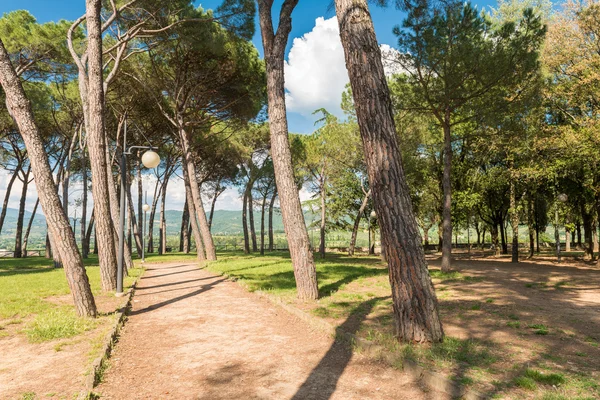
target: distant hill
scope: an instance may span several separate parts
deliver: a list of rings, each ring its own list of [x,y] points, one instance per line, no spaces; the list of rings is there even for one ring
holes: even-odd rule
[[[242,211],[215,210],[214,215],[212,229],[213,234],[218,235],[242,235]],[[14,249],[14,245],[16,225],[18,214],[18,210],[7,207],[7,214],[5,220],[4,226],[0,235],[0,249],[6,249],[10,250]],[[46,221],[44,216],[37,214],[34,220],[28,246],[31,249],[37,249],[45,246],[46,229]],[[181,225],[182,211],[174,210],[166,210],[167,236],[178,236],[180,231]],[[280,233],[284,231],[281,213],[279,209],[274,209],[273,224],[275,233]],[[254,216],[257,233],[260,229],[260,210],[255,210]],[[159,213],[157,212],[153,228],[155,237],[158,235],[159,223]],[[31,212],[27,211],[25,213],[24,231],[31,216]],[[308,225],[314,218],[306,213],[305,217]],[[265,214],[265,229],[268,229],[268,214]],[[79,229],[77,229],[76,236],[79,242]]]

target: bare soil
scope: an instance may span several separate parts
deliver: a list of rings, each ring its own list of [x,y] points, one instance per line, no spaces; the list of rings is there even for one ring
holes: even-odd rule
[[[432,399],[441,398],[438,394],[425,392],[402,373],[353,353],[348,343],[337,342],[264,299],[245,290],[237,284],[198,268],[193,264],[174,263],[152,265],[141,280],[135,295],[131,314],[110,360],[110,366],[97,390],[102,399],[342,399]]]
[[[31,343],[22,331],[29,319],[18,320],[6,326],[0,339],[0,399],[23,399],[26,394],[30,398],[71,399],[82,390],[86,374],[90,372],[93,360],[100,355],[100,345],[114,322],[114,311],[124,300],[107,294],[95,296],[98,309],[103,315],[98,320],[98,324],[96,328],[71,338],[58,339],[41,343]],[[48,298],[44,300],[60,305],[72,303],[71,295]]]

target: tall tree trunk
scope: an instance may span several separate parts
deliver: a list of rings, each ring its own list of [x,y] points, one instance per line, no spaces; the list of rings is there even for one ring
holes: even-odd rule
[[[220,179],[219,179],[216,184],[216,185],[213,197],[211,202],[211,206],[210,211],[208,222],[209,229],[213,228],[212,227],[213,218],[215,209],[216,202],[220,194],[222,193],[220,185]]]
[[[361,218],[368,204],[369,199],[371,195],[371,188],[364,196],[360,207],[357,215],[354,222],[350,243],[348,253],[349,257],[354,255],[357,236]]]
[[[18,173],[21,167],[20,162],[16,168],[9,181],[6,189],[2,209],[0,213],[0,233],[1,233],[5,219],[9,200],[13,184],[18,175]]]
[[[321,171],[320,194],[320,199],[321,203],[320,206],[321,210],[320,233],[320,242],[319,251],[321,258],[325,258],[326,240],[326,192],[325,187],[326,183],[325,172],[325,164],[324,164]]]
[[[63,202],[63,207],[67,216],[69,216],[69,193],[71,173],[71,164],[75,148],[76,143],[76,139],[80,129],[81,128],[77,127],[70,141],[70,143],[67,157],[65,161],[65,166],[63,171],[62,188],[63,194],[62,198]]]
[[[566,230],[565,233],[565,252],[570,252],[571,250],[571,232],[568,230]],[[599,259],[600,261],[600,258]]]
[[[89,223],[87,227],[87,229],[82,239],[82,253],[86,253],[86,257],[89,254],[90,250],[90,245],[92,232],[94,232],[94,213],[92,210],[92,212]]]
[[[127,201],[129,214],[129,218],[131,222],[130,227],[133,228],[133,237],[136,245],[136,249],[138,257],[141,257],[143,244],[142,243],[142,233],[143,225],[140,229],[140,222],[143,222],[143,214],[139,214],[139,218],[136,218],[135,210],[134,205],[131,194],[131,182],[127,185],[129,193],[127,197]]]
[[[439,224],[438,222],[438,241],[437,252],[441,252],[443,247],[443,225],[441,221]]]
[[[179,251],[182,252],[189,253],[190,249],[190,238],[188,229],[190,222],[187,197],[186,197],[182,214],[182,221],[180,231],[180,246]]]
[[[196,245],[197,255],[198,260],[202,262],[206,260],[205,249],[204,250],[203,237],[200,228],[197,215],[197,209],[195,205],[192,192],[190,179],[188,169],[184,167],[182,168],[184,176],[184,184],[186,192],[186,196],[188,205],[188,209],[194,240]]]
[[[169,177],[166,173],[165,175],[162,193],[161,207],[160,216],[160,230],[159,228],[160,236],[160,243],[159,254],[165,254],[167,245],[166,242],[167,237],[166,230],[166,215],[165,217],[166,209],[166,201],[167,189]]]
[[[263,197],[261,205],[261,218],[260,239],[260,254],[264,256],[265,250],[265,214],[266,202],[268,194],[268,192],[266,192],[263,196]]]
[[[23,171],[22,186],[22,191],[20,200],[18,216],[17,221],[15,238],[14,257],[16,258],[20,258],[23,256],[22,251],[22,246],[23,226],[24,222],[25,206],[29,181],[31,166],[28,166],[26,171]]]
[[[88,67],[87,76],[80,74],[80,90],[83,103],[91,171],[93,176],[92,187],[96,224],[96,235],[99,248],[99,258],[102,290],[109,291],[116,289],[117,267],[117,259],[114,235],[115,229],[111,215],[109,184],[107,173],[104,113],[104,98],[103,77],[101,17],[102,0],[86,0],[86,12],[88,43],[87,49],[88,59]]]
[[[247,216],[248,212],[248,191],[247,186],[244,192],[243,198],[242,219],[242,224],[244,244],[244,254],[249,254],[250,252],[249,236]]]
[[[81,316],[96,317],[96,307],[81,256],[78,251],[74,235],[60,202],[45,149],[43,140],[35,123],[31,105],[11,64],[9,56],[0,38],[0,81],[5,93],[8,110],[15,120],[27,149],[35,182],[43,212],[46,217],[50,234],[57,239],[54,250],[60,253],[71,292],[73,296],[77,313]]]
[[[451,204],[451,194],[452,190],[451,185],[452,144],[451,138],[450,117],[450,111],[446,110],[444,118],[443,128],[444,134],[443,169],[443,177],[442,179],[443,193],[442,234],[443,232],[441,270],[448,273],[451,269],[452,235]]]
[[[217,259],[216,254],[216,250],[210,230],[202,201],[200,187],[198,183],[196,169],[191,153],[189,133],[181,127],[180,132],[183,156],[182,165],[186,169],[189,180],[189,187],[192,196],[191,203],[194,207],[197,221],[206,254],[207,261],[214,261]],[[183,126],[183,121],[180,121],[180,126]]]
[[[516,191],[515,184],[512,177],[510,188],[510,203],[511,213],[510,211],[511,219],[511,226],[513,235],[512,242],[512,256],[511,260],[514,264],[519,262],[519,234],[518,230],[519,224],[519,217],[517,208],[516,195]]]
[[[354,99],[355,108],[363,144],[369,179],[381,232],[381,238],[388,264],[395,319],[396,335],[401,340],[411,342],[438,342],[443,340],[443,329],[439,318],[437,300],[425,260],[423,248],[401,162],[395,127],[393,111],[380,51],[366,0],[335,0],[341,38]]]
[[[501,222],[499,224],[500,228],[501,248],[502,249],[501,253],[504,254],[508,254],[508,250],[506,240],[505,229],[504,222],[502,219]]]
[[[143,233],[143,188],[142,169],[141,158],[138,158],[137,163],[137,189],[138,193],[137,216],[137,231],[141,236]]]
[[[584,248],[585,252],[585,257],[589,259],[593,259],[593,250],[594,244],[593,246],[592,222],[592,218],[591,213],[588,213],[585,208],[585,206],[582,202],[581,207],[581,212],[583,223],[584,234],[585,242]]]
[[[273,225],[273,220],[274,204],[278,194],[277,192],[277,188],[275,188],[269,204],[269,230],[268,234],[269,238],[269,246],[268,248],[269,252],[272,252],[274,248]]]
[[[48,259],[52,258],[52,248],[49,234],[47,232],[46,236],[45,253],[45,258]],[[48,232],[49,230],[47,224],[46,227],[46,231]]]
[[[88,259],[89,249],[89,237],[86,241],[87,227],[87,214],[88,192],[87,162],[87,157],[84,145],[82,146],[81,151],[82,184],[82,207],[81,222],[80,226],[81,238],[82,256],[84,259]]]
[[[582,247],[582,234],[581,230],[582,226],[581,225],[581,221],[578,220],[576,224],[576,230],[577,242],[577,246],[580,250]]]
[[[481,250],[484,250],[485,247],[487,228],[484,224],[482,235],[481,248]]]
[[[492,242],[494,249],[494,255],[498,257],[501,253],[500,243],[499,239],[498,224],[494,223],[491,228],[491,236]]]
[[[28,240],[31,230],[32,225],[37,212],[37,210],[39,203],[39,199],[38,197],[35,204],[28,224],[23,240],[23,257],[27,257],[27,250]]]
[[[528,208],[527,217],[529,240],[529,251],[528,258],[532,258],[534,256],[535,248],[535,232],[534,225],[533,198],[529,195],[528,202]]]
[[[280,207],[292,262],[298,295],[299,299],[318,299],[318,290],[316,269],[293,170],[291,152],[289,144],[285,99],[284,78],[284,55],[292,25],[291,16],[293,10],[297,4],[299,0],[287,0],[282,4],[276,33],[273,27],[272,10],[273,0],[258,0],[260,25],[266,65],[269,125],[271,138],[271,152],[280,202]]]
[[[257,238],[254,219],[254,208],[252,192],[252,186],[248,193],[248,210],[249,218],[250,232],[252,243],[252,251],[254,252],[258,251],[257,242]]]

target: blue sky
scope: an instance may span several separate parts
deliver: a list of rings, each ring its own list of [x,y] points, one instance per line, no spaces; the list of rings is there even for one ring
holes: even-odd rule
[[[339,116],[343,116],[340,108],[341,94],[348,80],[343,53],[333,9],[329,9],[330,0],[300,0],[293,14],[293,29],[290,36],[286,57],[286,83],[289,131],[297,133],[311,133],[315,129],[314,122],[319,118],[311,114],[316,109],[325,108],[330,112]],[[85,13],[85,0],[0,0],[0,14],[19,9],[29,10],[40,22],[57,21],[61,19],[73,20]],[[379,42],[394,47],[396,40],[392,32],[393,27],[401,23],[404,17],[403,13],[393,8],[383,9],[372,6],[371,11]],[[217,209],[241,210],[241,201],[236,188],[230,188],[217,200]],[[170,187],[167,208],[181,210],[185,197],[182,185],[172,183]],[[18,180],[10,196],[9,207],[17,208],[21,190]],[[195,3],[206,9],[216,8],[222,0],[202,0]],[[0,197],[4,197],[8,177],[5,171],[0,171]],[[26,209],[31,210],[33,206],[35,187],[30,185],[30,194],[27,199]],[[481,8],[496,4],[496,0],[480,0],[473,2]],[[253,41],[262,55],[262,46],[257,23],[257,32]],[[303,190],[300,198],[307,199],[310,194]],[[276,0],[274,9],[280,6],[282,0]],[[277,9],[273,14],[279,14]]]
[[[308,99],[309,93],[301,93],[301,100],[296,96],[296,102],[288,105],[290,109],[288,115],[290,132],[309,133],[314,130],[314,122],[317,118],[310,114],[315,109],[322,107],[339,114],[339,99],[341,95],[339,88],[343,86],[340,80],[347,80],[345,73],[337,68],[333,68],[319,80],[311,79],[315,88],[321,88],[331,83],[331,90],[336,93],[315,93],[315,97],[319,96],[324,100],[321,105],[318,98]],[[72,20],[82,15],[85,11],[85,0],[1,0],[0,5],[0,14],[17,9],[28,9],[40,22],[55,21],[62,19]],[[293,13],[293,28],[288,45],[287,51],[288,55],[294,44],[293,39],[298,37],[302,43],[302,37],[314,29],[317,18],[322,17],[327,20],[336,16],[329,0],[301,0]],[[372,6],[371,10],[379,42],[394,47],[396,40],[392,32],[393,27],[401,23],[403,18],[403,13],[391,7],[386,9]],[[311,86],[301,87],[302,83],[308,77],[312,78],[324,71],[317,69],[312,71],[313,66],[306,63],[296,63],[296,67],[291,69],[301,75],[296,77],[298,90],[310,90]],[[303,43],[309,47],[314,47],[316,41],[334,41],[335,32],[331,31],[335,28],[332,20],[320,33],[312,35],[312,39]],[[310,48],[303,51],[298,51],[295,59],[299,61],[303,58],[311,59],[313,65],[322,58],[319,53],[312,54]],[[215,8],[220,4],[221,0],[201,0],[194,3],[206,9]],[[254,37],[253,42],[262,55],[262,45],[257,21],[257,31]],[[324,59],[329,63],[340,60],[341,50],[338,46],[335,59],[330,55]],[[495,0],[482,0],[474,2],[481,7],[497,4]],[[282,0],[275,0],[274,15],[278,15],[278,8]],[[287,90],[293,92],[294,88],[286,87]],[[327,48],[321,48],[320,51],[327,52]],[[290,81],[295,79],[290,75]],[[307,57],[306,51],[310,53]],[[334,63],[339,66],[339,62]]]

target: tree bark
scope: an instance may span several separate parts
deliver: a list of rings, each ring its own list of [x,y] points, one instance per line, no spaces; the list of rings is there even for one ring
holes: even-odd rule
[[[109,184],[107,173],[104,113],[104,99],[102,49],[101,14],[102,0],[86,0],[86,12],[88,43],[87,51],[88,57],[88,69],[87,74],[79,74],[80,88],[87,86],[81,93],[86,123],[86,129],[91,170],[93,175],[92,186],[96,224],[96,236],[99,247],[99,258],[102,289],[106,291],[116,290],[117,266],[117,260],[114,236],[115,229],[111,215]]]
[[[142,249],[143,246],[142,241],[142,233],[143,225],[140,230],[140,222],[143,222],[143,214],[139,214],[139,218],[137,218],[135,212],[134,205],[131,194],[131,183],[128,183],[127,187],[129,192],[127,196],[127,201],[129,214],[129,218],[131,222],[130,226],[133,228],[133,238],[136,245],[136,249],[138,257],[141,257]]]
[[[265,193],[262,200],[261,207],[261,219],[260,240],[260,254],[264,256],[265,250],[265,214],[266,202],[268,194],[269,193]]]
[[[248,191],[246,186],[243,197],[242,220],[242,224],[244,244],[244,254],[249,254],[250,252],[249,236],[247,216],[248,212]]]
[[[185,188],[188,207],[189,216],[192,228],[193,237],[196,245],[197,255],[198,260],[202,262],[206,260],[206,257],[202,240],[203,238],[200,229],[197,216],[197,209],[194,204],[193,196],[191,186],[188,169],[185,166],[182,168],[184,176],[184,184]]]
[[[1,233],[6,215],[9,199],[13,184],[17,176],[21,166],[19,163],[16,168],[8,183],[5,193],[2,209],[0,213],[0,233]]]
[[[396,334],[399,340],[411,342],[441,342],[444,336],[438,312],[437,298],[430,278],[418,229],[401,161],[391,101],[379,47],[366,0],[335,0],[341,38],[354,99],[355,108],[363,144],[369,179],[381,232],[381,238],[388,264],[395,320]]]
[[[29,182],[29,178],[31,167],[29,164],[26,171],[22,171],[24,177],[21,180],[23,185],[20,200],[18,216],[17,221],[15,238],[14,257],[16,258],[20,258],[23,256],[22,249],[22,244],[23,228],[24,220],[25,206]]]
[[[190,239],[189,232],[188,228],[190,224],[188,205],[187,197],[186,197],[182,214],[182,221],[180,231],[180,246],[179,251],[187,254],[190,250]]]
[[[258,0],[260,25],[266,65],[269,125],[271,138],[271,151],[284,226],[288,242],[294,273],[298,295],[300,299],[313,300],[318,298],[318,290],[316,269],[293,170],[291,152],[289,144],[285,99],[284,78],[284,55],[292,25],[291,16],[293,10],[297,4],[299,0],[285,0],[282,5],[276,34],[273,25],[272,12],[273,0]]]
[[[166,254],[166,241],[167,237],[166,232],[166,219],[165,215],[166,209],[166,199],[167,189],[169,177],[166,173],[165,176],[163,186],[162,195],[160,215],[160,224],[159,235],[160,239],[159,254]]]
[[[511,178],[510,193],[511,225],[513,234],[512,243],[512,248],[511,263],[519,263],[519,234],[518,230],[519,222],[519,217],[517,208],[515,183],[512,180]]]
[[[43,140],[35,123],[31,105],[11,64],[9,56],[0,38],[0,83],[5,91],[7,107],[16,122],[28,152],[31,166],[43,212],[46,217],[50,234],[57,238],[54,250],[61,254],[67,279],[74,301],[77,312],[80,316],[96,317],[96,307],[92,293],[80,253],[78,251],[74,235],[60,202],[45,149]]]
[[[446,110],[443,127],[444,135],[443,168],[443,176],[442,180],[443,194],[442,230],[442,253],[441,270],[448,273],[451,269],[452,235],[451,204],[451,195],[452,191],[451,184],[452,145],[451,139],[450,116],[450,111]]]
[[[180,127],[180,135],[182,147],[183,158],[182,162],[187,174],[189,183],[189,189],[191,193],[190,203],[195,207],[195,213],[203,244],[203,249],[206,253],[205,258],[209,261],[213,261],[217,260],[216,251],[208,223],[201,196],[200,187],[198,183],[196,169],[192,157],[190,146],[190,142],[187,131]],[[183,121],[180,121],[180,126],[183,126]],[[202,244],[199,248],[202,248]]]
[[[254,204],[253,205],[252,185],[249,190],[247,199],[248,201],[248,210],[249,218],[250,232],[252,243],[252,251],[254,252],[258,251],[257,242],[257,237],[256,233],[253,208]]]
[[[497,223],[494,223],[491,228],[491,235],[492,243],[494,247],[494,255],[498,257],[501,253],[500,242],[499,238],[498,225]]]
[[[27,250],[28,240],[31,230],[32,225],[37,212],[37,210],[39,203],[39,199],[38,197],[35,204],[24,236],[23,241],[23,257],[27,257]]]
[[[326,183],[325,170],[325,164],[324,164],[321,171],[320,194],[321,208],[320,235],[320,243],[319,250],[321,258],[325,258],[326,240],[326,192],[325,187]]]
[[[222,192],[221,189],[220,184],[220,180],[217,182],[213,197],[211,202],[210,215],[209,213],[208,225],[210,230],[212,229],[212,225],[215,208],[216,203],[217,199]]]
[[[371,195],[371,188],[364,196],[360,207],[357,215],[354,222],[351,238],[348,251],[349,257],[354,255],[357,236],[361,218],[368,204],[369,199]]]
[[[273,220],[274,204],[277,197],[277,188],[275,188],[269,204],[269,230],[268,234],[269,238],[269,244],[268,248],[269,252],[272,252],[274,248],[273,226]]]
[[[500,230],[501,248],[501,254],[506,254],[508,253],[508,249],[507,247],[505,231],[504,220],[501,220],[499,223]]]
[[[87,214],[88,192],[87,162],[87,158],[85,148],[84,146],[81,146],[81,153],[82,175],[82,211],[80,228],[81,236],[82,257],[87,260],[89,251],[89,237],[86,241],[87,227]]]
[[[534,256],[535,248],[535,234],[534,223],[533,204],[533,200],[531,196],[529,196],[528,201],[528,208],[527,217],[529,241],[529,251],[528,258],[532,258]]]
[[[94,213],[93,210],[85,234],[82,239],[82,253],[86,253],[86,257],[89,254],[90,250],[90,245],[92,232],[94,232]]]

